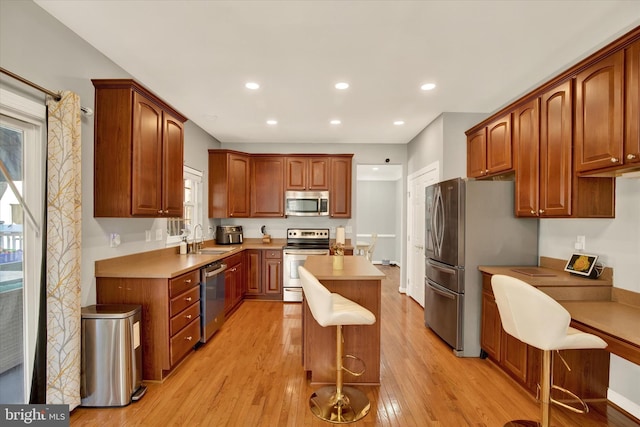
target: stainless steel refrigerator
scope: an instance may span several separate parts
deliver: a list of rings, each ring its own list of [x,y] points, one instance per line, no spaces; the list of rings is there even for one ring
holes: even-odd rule
[[[514,181],[476,181],[457,178],[432,185],[426,188],[425,258],[425,325],[430,328],[452,347],[455,354],[460,357],[479,357],[481,352],[480,344],[482,277],[478,267],[482,265],[538,265],[538,220],[531,218],[516,218],[514,214]]]

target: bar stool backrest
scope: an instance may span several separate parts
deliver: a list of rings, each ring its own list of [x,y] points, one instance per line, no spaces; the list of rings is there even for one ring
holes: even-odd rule
[[[336,326],[330,321],[333,313],[333,302],[331,292],[323,285],[306,269],[300,265],[298,268],[300,278],[306,301],[316,321],[322,326]]]

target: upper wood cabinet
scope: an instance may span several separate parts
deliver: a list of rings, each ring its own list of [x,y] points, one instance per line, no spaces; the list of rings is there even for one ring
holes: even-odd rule
[[[581,172],[603,168],[621,164],[623,156],[624,94],[624,51],[618,51],[579,72],[576,76],[575,142],[576,170]]]
[[[352,155],[330,157],[330,172],[331,176],[330,181],[331,183],[329,197],[329,204],[330,216],[334,218],[351,218],[351,193]]]
[[[251,195],[251,217],[284,217],[284,167],[285,161],[282,156],[254,156],[251,157],[251,183],[250,187]]]
[[[625,138],[623,162],[628,165],[640,167],[640,40],[636,40],[631,46],[627,48],[625,53],[626,63],[626,102],[625,109],[626,115]]]
[[[183,152],[184,136],[183,123],[186,118],[133,80],[92,80],[95,88],[94,194],[94,217],[178,217],[183,215]]]
[[[210,218],[227,218],[250,217],[250,157],[246,154],[228,150],[209,150],[209,161],[208,168],[209,174],[208,201],[209,207],[208,212]]]
[[[470,177],[486,177],[511,171],[513,168],[512,156],[511,125],[511,114],[508,114],[503,117],[498,118],[486,126],[467,135],[467,175]]]
[[[285,161],[285,190],[301,191],[310,190],[329,190],[329,158],[325,157],[286,156]]]

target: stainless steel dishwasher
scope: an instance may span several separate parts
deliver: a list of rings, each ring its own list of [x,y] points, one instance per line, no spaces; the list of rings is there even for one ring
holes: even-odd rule
[[[225,283],[225,272],[227,265],[222,261],[218,261],[207,265],[201,269],[201,296],[200,300],[201,306],[201,343],[207,342],[222,325],[224,321]]]

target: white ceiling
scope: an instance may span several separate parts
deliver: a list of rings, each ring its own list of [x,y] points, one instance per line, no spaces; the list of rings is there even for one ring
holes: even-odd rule
[[[442,112],[493,112],[640,23],[640,1],[591,0],[549,1],[192,1],[39,0],[35,2],[222,143],[407,143]],[[420,90],[421,83],[436,82],[437,88],[429,93]],[[336,91],[334,83],[347,80],[351,86],[347,91]],[[252,92],[243,86],[248,81],[260,82],[261,88]],[[277,126],[266,126],[266,119],[278,119]],[[342,125],[329,125],[329,119],[341,119]],[[404,126],[393,126],[394,120],[405,120]]]
[[[370,164],[357,164],[357,172],[356,176],[358,181],[396,181],[402,178],[402,165]]]

